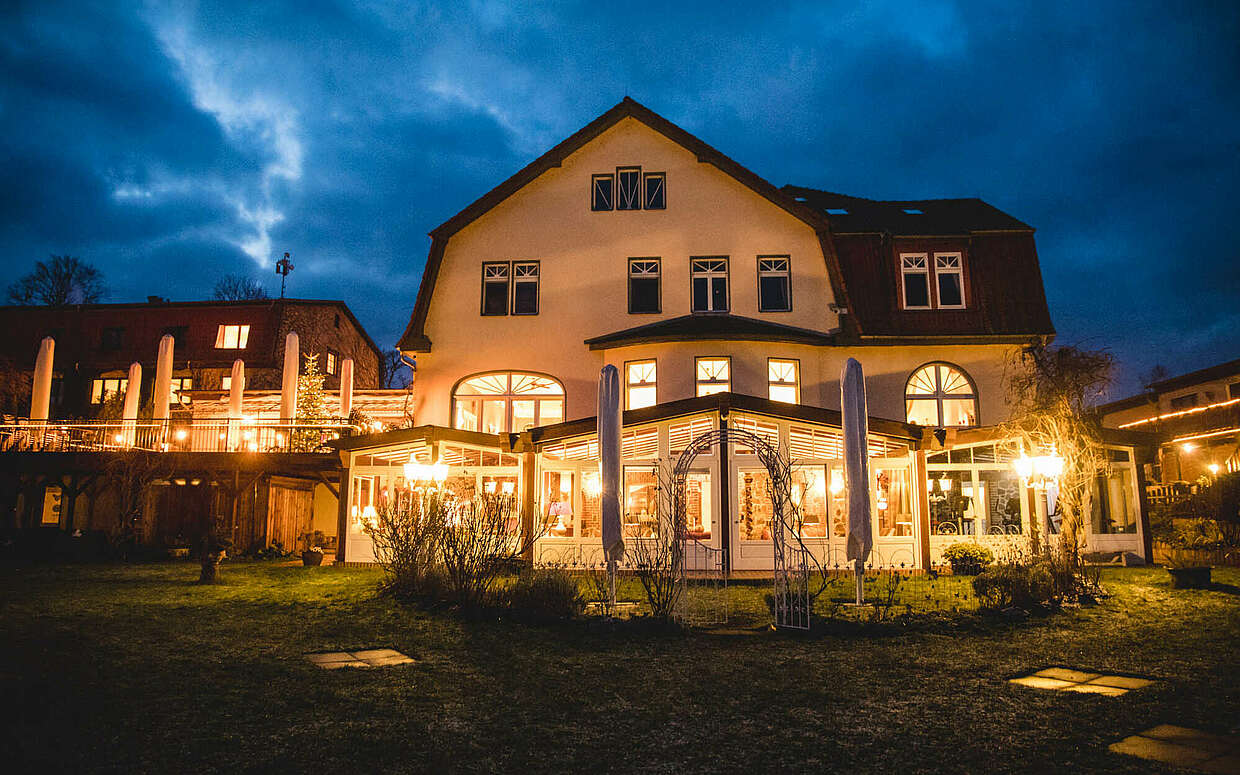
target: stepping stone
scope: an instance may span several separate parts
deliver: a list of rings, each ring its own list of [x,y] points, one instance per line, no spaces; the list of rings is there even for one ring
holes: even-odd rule
[[[1043,677],[1075,682],[1082,682],[1091,680],[1101,676],[1097,673],[1091,673],[1065,668],[1054,667],[1042,670],[1035,673],[1034,675]]]
[[[1025,677],[1010,679],[1010,683],[1051,690],[1059,690],[1074,685],[1073,682],[1059,679],[1043,677],[1035,675]]]
[[[1086,683],[1072,684],[1063,688],[1061,691],[1092,694],[1097,694],[1109,696],[1119,696],[1127,693],[1128,689],[1104,685],[1091,682]]]
[[[334,652],[305,654],[306,658],[312,663],[324,669],[338,669],[348,667],[380,667],[414,663],[413,659],[402,653],[393,649],[369,649],[352,652]]]
[[[1240,738],[1219,736],[1188,728],[1163,724],[1108,746],[1110,751],[1209,773],[1228,773],[1232,775],[1240,775]]]
[[[1154,682],[1149,679],[1125,676],[1118,676],[1104,675],[1086,682],[1089,684],[1120,688],[1128,690],[1143,688],[1152,684]]]

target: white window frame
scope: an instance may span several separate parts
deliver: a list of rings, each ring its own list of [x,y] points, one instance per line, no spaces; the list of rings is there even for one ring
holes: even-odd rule
[[[325,369],[325,373],[329,375],[334,375],[336,374],[339,361],[337,354],[331,350],[326,350]]]
[[[513,261],[511,275],[512,281],[512,297],[510,305],[510,314],[515,315],[535,315],[539,314],[540,298],[539,280],[540,276],[540,265],[538,261]],[[527,312],[518,312],[516,306],[518,284],[532,284],[534,288],[534,310]]]
[[[629,282],[628,295],[628,314],[661,314],[661,259],[657,257],[638,257],[628,259],[628,278]],[[656,309],[652,311],[634,312],[633,307],[633,299],[632,280],[647,280],[653,278],[658,284]]]
[[[731,392],[731,356],[700,356],[695,358],[695,366],[694,371],[696,396],[710,395],[720,392]],[[720,378],[717,373],[707,373],[703,376],[703,366],[710,363],[717,364],[722,363],[726,371],[725,377]],[[714,389],[703,392],[703,388],[718,388],[722,386],[722,390]]]
[[[657,368],[657,359],[643,359],[624,363],[625,393],[625,409],[633,409],[656,405],[658,401]],[[648,388],[653,386],[655,393],[655,398],[652,403],[639,406],[634,406],[630,396],[633,388]],[[649,366],[649,371],[638,372],[638,380],[634,380],[634,369],[645,369]]]
[[[934,252],[934,301],[938,309],[965,309],[967,305],[963,266],[963,253],[958,252]],[[961,303],[957,305],[948,305],[941,302],[939,276],[956,274],[960,295]],[[954,266],[951,265],[954,258]]]
[[[92,379],[90,401],[91,405],[100,405],[111,395],[123,397],[127,389],[128,377],[101,377]]]
[[[785,255],[761,255],[757,257],[758,273],[758,312],[788,312],[792,310],[791,288],[790,257]],[[762,295],[762,279],[767,277],[782,277],[785,282],[785,296],[786,306],[782,308],[768,308],[764,306]]]
[[[691,312],[727,312],[730,308],[730,290],[728,256],[693,256],[690,261],[691,279],[690,296]],[[696,309],[693,297],[693,284],[696,279],[705,279],[707,288],[706,295],[706,309],[700,310]],[[714,280],[723,278],[725,292],[723,309],[716,309],[713,305],[714,296],[713,292]]]
[[[215,349],[243,350],[247,348],[251,324],[219,324],[217,331],[217,338],[215,344]]]
[[[482,292],[480,304],[480,312],[482,316],[494,317],[505,316],[509,314],[511,305],[512,279],[511,262],[501,261],[499,262],[483,262],[482,267]],[[502,283],[506,286],[504,296],[504,308],[502,312],[487,313],[486,308],[487,290],[488,284],[497,284]]]
[[[900,253],[901,268],[900,281],[900,289],[902,308],[908,310],[924,310],[933,308],[934,296],[933,284],[930,270],[929,257],[927,253]],[[907,294],[906,277],[911,275],[920,275],[925,277],[927,293],[927,303],[923,306],[911,306],[908,301]]]
[[[192,399],[187,396],[180,396],[181,390],[193,390],[193,380],[192,376],[172,376],[170,382],[170,405],[188,405],[192,403]]]
[[[905,415],[908,422],[909,402],[936,402],[937,422],[934,426],[922,426],[939,428],[948,427],[958,428],[965,427],[976,427],[980,422],[980,405],[977,385],[969,373],[956,364],[944,361],[934,361],[922,365],[910,372],[905,384]],[[967,426],[954,425],[950,426],[944,425],[944,400],[969,400],[973,402],[973,425]],[[970,387],[970,393],[949,393],[945,391],[940,370],[943,366],[959,374]],[[935,391],[927,393],[913,393],[908,390],[914,376],[928,368],[933,369]]]
[[[797,359],[768,357],[768,400],[784,402],[773,397],[772,393],[774,387],[784,387],[793,386],[795,397],[792,403],[801,404],[800,367],[800,361]],[[790,382],[775,373],[776,364],[783,365],[792,365],[792,381]]]

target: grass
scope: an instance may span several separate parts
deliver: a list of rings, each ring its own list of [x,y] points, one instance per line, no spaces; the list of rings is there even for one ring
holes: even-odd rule
[[[583,622],[541,627],[427,614],[375,596],[378,572],[353,568],[311,568],[229,561],[220,586],[196,586],[197,565],[69,566],[0,570],[0,691],[7,706],[0,741],[8,771],[528,771],[706,772],[725,771],[1048,771],[1167,772],[1156,764],[1107,752],[1107,744],[1164,721],[1232,735],[1239,731],[1240,570],[1215,570],[1216,590],[1172,591],[1161,568],[1109,570],[1102,581],[1114,595],[1101,605],[1020,623],[976,619],[962,625],[801,637],[759,632],[749,635],[672,634]],[[1118,698],[1048,692],[1007,684],[1006,679],[1052,664],[1156,677],[1156,685]],[[321,672],[301,657],[306,652],[392,646],[418,659],[414,666]],[[762,585],[730,589],[737,610],[761,610]]]

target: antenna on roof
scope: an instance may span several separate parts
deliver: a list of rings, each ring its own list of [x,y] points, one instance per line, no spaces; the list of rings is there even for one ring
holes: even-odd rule
[[[280,297],[282,300],[285,296],[285,285],[288,274],[295,268],[290,259],[290,254],[285,252],[282,259],[276,262],[276,272],[282,276]]]

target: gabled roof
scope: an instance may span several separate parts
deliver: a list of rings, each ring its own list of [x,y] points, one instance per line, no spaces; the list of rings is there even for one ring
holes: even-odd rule
[[[710,164],[813,228],[819,239],[836,302],[841,308],[848,308],[848,301],[838,260],[835,255],[828,222],[821,212],[802,203],[708,144],[627,96],[621,102],[551,149],[429,233],[432,243],[410,322],[397,345],[403,350],[430,351],[431,343],[425,333],[425,325],[439,270],[449,238],[550,169],[560,166],[564,159],[624,119],[632,118],[695,154],[699,162]]]
[[[963,235],[987,231],[1033,231],[1032,227],[977,198],[880,201],[786,184],[782,190],[796,200],[814,208],[828,216],[835,234],[879,232],[899,236],[936,236]]]
[[[665,342],[725,339],[747,341],[767,341],[823,345],[835,344],[835,336],[817,331],[740,316],[716,313],[698,313],[655,322],[584,340],[591,350],[601,350],[632,345]]]
[[[1240,376],[1240,358],[1200,369],[1195,371],[1172,377],[1150,384],[1148,390],[1135,395],[1098,405],[1094,410],[1098,415],[1104,415],[1127,409],[1145,405],[1157,406],[1159,395],[1184,388],[1233,376]]]

